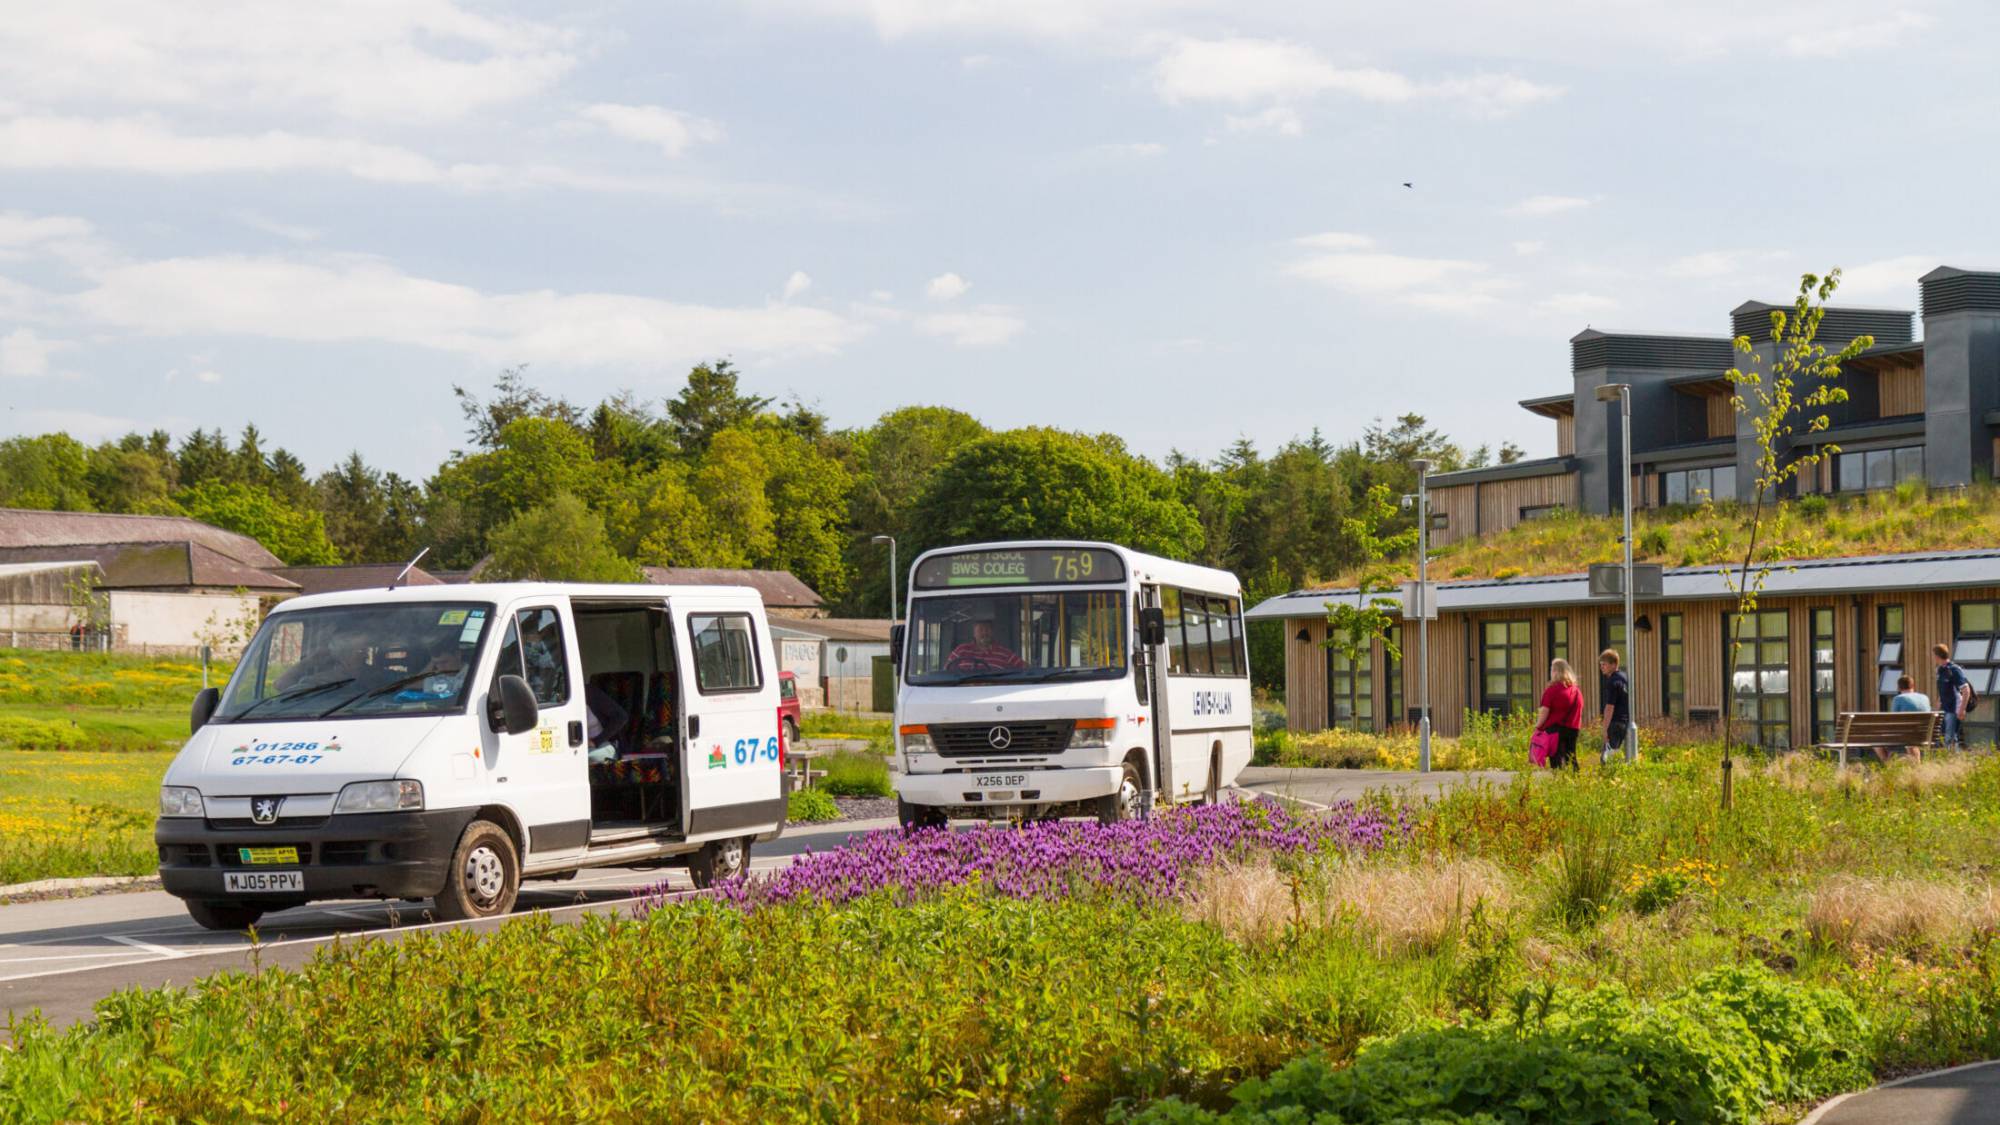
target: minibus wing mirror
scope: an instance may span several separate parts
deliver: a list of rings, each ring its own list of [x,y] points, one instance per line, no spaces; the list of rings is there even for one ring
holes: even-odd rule
[[[893,624],[891,630],[889,648],[889,654],[893,668],[900,671],[902,663],[902,655],[905,633],[905,626],[901,624]]]
[[[519,734],[536,728],[539,720],[539,707],[533,691],[522,676],[507,673],[499,678],[494,696],[489,698],[489,719],[496,733]]]
[[[219,703],[219,690],[213,687],[207,687],[198,692],[193,701],[190,714],[190,734],[198,732],[212,717]]]
[[[1160,607],[1142,607],[1139,612],[1139,631],[1142,644],[1149,648],[1166,643],[1167,637],[1164,609]]]

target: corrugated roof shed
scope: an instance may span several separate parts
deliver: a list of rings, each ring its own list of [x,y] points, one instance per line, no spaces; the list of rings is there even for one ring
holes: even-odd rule
[[[242,588],[256,591],[293,593],[299,589],[296,583],[256,567],[247,565],[195,541],[181,540],[153,543],[127,543],[13,547],[0,547],[0,562],[15,563],[86,561],[95,563],[102,572],[102,585],[114,589]]]
[[[359,564],[324,566],[269,567],[270,573],[295,583],[305,595],[378,587],[385,588],[402,572],[404,564]],[[426,586],[443,584],[443,580],[418,567],[412,567],[401,583],[406,586]]]
[[[892,623],[888,619],[787,618],[772,621],[773,632],[853,643],[889,643]]]
[[[174,541],[193,542],[239,564],[259,568],[282,566],[282,562],[253,538],[186,517],[99,513],[88,513],[0,508],[0,548],[124,544],[158,544]]]
[[[642,567],[646,582],[664,585],[723,585],[748,586],[758,591],[768,608],[812,609],[823,605],[823,598],[789,571],[756,569]]]
[[[2000,550],[1970,550],[1800,560],[1778,564],[1765,583],[1764,596],[1821,595],[1878,591],[1962,588],[2000,584]],[[1570,574],[1501,580],[1485,579],[1435,583],[1439,612],[1588,604],[1617,605],[1617,599],[1590,598],[1585,574]],[[1356,592],[1348,587],[1299,591],[1270,598],[1245,613],[1246,619],[1257,620],[1322,617],[1326,600]],[[1664,572],[1662,600],[1732,599],[1717,566],[1670,568]]]

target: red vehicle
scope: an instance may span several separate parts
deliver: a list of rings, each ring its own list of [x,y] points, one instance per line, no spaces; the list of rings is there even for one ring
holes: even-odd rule
[[[797,693],[796,674],[791,671],[779,671],[780,701],[778,711],[787,747],[797,746],[800,736],[800,723],[801,707]]]

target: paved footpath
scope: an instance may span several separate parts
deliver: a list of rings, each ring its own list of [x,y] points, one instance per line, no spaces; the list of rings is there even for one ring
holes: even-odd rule
[[[2000,1062],[1986,1062],[1918,1076],[1833,1100],[1803,1119],[1799,1125],[1981,1125],[2000,1125]]]
[[[430,923],[421,904],[367,900],[320,902],[267,915],[259,924],[259,944],[253,949],[243,933],[206,931],[192,923],[179,899],[152,889],[0,906],[0,1030],[7,1015],[37,1011],[60,1026],[88,1019],[100,998],[130,987],[184,986],[214,972],[303,966],[321,946],[333,941],[388,940],[453,925],[483,933],[504,923],[505,918],[463,923]],[[1238,790],[1327,805],[1380,789],[1427,797],[1449,786],[1508,779],[1506,773],[1434,773],[1252,767],[1240,777]],[[530,882],[523,888],[516,911],[543,911],[560,922],[627,909],[633,892],[667,879],[673,889],[692,890],[685,869],[597,868],[564,882]],[[805,849],[824,851],[857,832],[895,827],[893,819],[791,827],[779,840],[755,846],[752,870],[766,873],[786,866]]]

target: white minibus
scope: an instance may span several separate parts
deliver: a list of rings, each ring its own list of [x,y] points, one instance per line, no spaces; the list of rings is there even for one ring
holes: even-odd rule
[[[976,544],[933,550],[919,557],[910,574],[907,618],[892,646],[899,672],[896,713],[899,814],[905,826],[937,825],[954,818],[1020,819],[1090,815],[1108,822],[1142,816],[1157,802],[1218,799],[1252,758],[1252,703],[1238,580],[1230,573],[1096,542],[1038,541]]]
[[[700,886],[747,871],[751,841],[781,832],[786,809],[777,671],[764,606],[756,591],[739,587],[524,583],[447,585],[349,591],[298,598],[276,606],[250,641],[226,686],[201,692],[191,712],[192,735],[166,771],[156,829],[162,883],[204,927],[247,927],[265,913],[320,898],[434,899],[434,914],[444,920],[500,915],[511,909],[523,879],[564,878],[590,866],[686,864]]]

